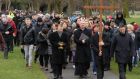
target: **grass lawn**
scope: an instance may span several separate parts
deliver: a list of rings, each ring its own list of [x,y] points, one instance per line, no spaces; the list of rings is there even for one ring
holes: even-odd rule
[[[25,67],[25,63],[22,55],[19,48],[16,47],[14,53],[10,53],[9,55],[9,59],[8,60],[4,60],[3,58],[3,54],[1,52],[0,55],[0,79],[47,79],[46,75],[42,72],[38,64],[33,64],[33,68],[31,69],[29,69]]]
[[[140,64],[139,67],[135,67],[132,71],[133,72],[129,72],[128,69],[127,67],[127,75],[126,73],[127,79],[140,79]],[[112,72],[118,75],[119,75],[118,70],[118,64],[113,61],[112,60],[111,66]]]
[[[126,17],[127,23],[135,22],[139,24],[140,26],[140,17],[133,17],[129,18],[127,18]]]

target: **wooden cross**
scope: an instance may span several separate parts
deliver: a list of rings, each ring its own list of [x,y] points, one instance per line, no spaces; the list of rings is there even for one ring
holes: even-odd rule
[[[82,8],[87,9],[98,9],[100,13],[100,21],[99,34],[99,42],[102,42],[103,41],[102,36],[103,26],[102,22],[102,18],[103,10],[112,10],[116,8],[117,7],[112,6],[114,5],[110,6],[103,6],[103,0],[100,0],[100,6],[85,6]],[[102,49],[102,46],[99,46],[99,56],[102,56],[102,51],[101,53]]]

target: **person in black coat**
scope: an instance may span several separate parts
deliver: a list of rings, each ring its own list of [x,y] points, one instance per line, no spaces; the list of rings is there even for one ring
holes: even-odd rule
[[[6,49],[5,47],[4,54],[4,59],[8,59],[8,55],[10,51],[11,47],[12,49],[11,45],[13,42],[12,38],[13,39],[15,35],[14,30],[15,32],[15,30],[8,21],[8,17],[7,16],[3,14],[2,16],[1,14],[0,28],[0,30],[2,34],[5,41]]]
[[[37,23],[34,27],[34,30],[36,34],[36,38],[37,36],[38,38],[39,33],[39,31],[40,33],[43,28],[48,28],[47,25],[44,24],[42,18],[40,17],[37,18]],[[37,59],[39,56],[37,52],[35,54],[34,62],[36,63]],[[35,45],[37,42],[37,38],[35,39]],[[34,49],[36,50],[36,48]]]
[[[95,65],[94,68],[96,68],[97,72],[97,79],[103,79],[104,75],[104,63],[103,58],[104,54],[100,55],[99,52],[100,52],[99,49],[99,45],[102,46],[104,45],[103,41],[101,42],[99,42],[99,26],[97,23],[93,28],[91,41],[91,45],[93,53],[94,61]],[[102,49],[102,51],[103,51],[103,50]],[[95,72],[96,72],[96,71],[95,70]]]
[[[47,37],[48,29],[43,28],[41,32],[39,32],[39,34],[37,38],[37,47],[36,52],[38,53],[39,57],[40,65],[42,69],[44,66],[45,70],[48,70],[48,38]]]
[[[116,17],[115,22],[117,26],[120,26],[121,24],[126,25],[126,20],[125,20],[123,15],[122,12],[118,12],[116,15]]]
[[[62,25],[59,24],[58,26],[58,30],[56,32],[52,32],[49,36],[49,40],[52,46],[52,60],[51,62],[53,65],[52,69],[53,67],[54,79],[56,79],[60,78],[61,79],[62,77],[62,69],[63,65],[65,62],[65,52],[66,54],[65,50],[66,52],[66,47],[68,43],[68,37],[66,33],[62,31],[64,30],[63,29]]]
[[[138,55],[140,56],[140,28],[138,28],[138,29],[135,34],[136,34],[135,42],[136,46],[136,50],[138,51]]]
[[[132,57],[135,50],[134,47],[134,43],[131,36],[126,32],[126,26],[125,25],[121,25],[119,28],[119,33],[114,37],[111,47],[111,54],[113,57],[115,52],[116,63],[117,62],[118,63],[119,71],[119,79],[126,79],[126,75],[125,77],[126,71],[126,69],[127,63],[128,65]]]
[[[103,32],[103,40],[104,44],[103,48],[103,52],[104,56],[103,54],[104,60],[104,69],[105,71],[110,70],[110,58],[111,60],[110,56],[111,58],[110,53],[111,39],[111,34],[109,24],[105,24]]]
[[[23,27],[21,29],[21,34],[20,38],[21,46],[22,50],[24,47],[25,57],[26,63],[26,67],[32,68],[32,58],[33,58],[32,54],[35,43],[36,36],[33,26],[32,28],[31,19],[27,17],[25,19],[25,25],[23,25]]]
[[[91,57],[90,42],[91,35],[91,31],[87,29],[85,23],[86,23],[84,20],[80,22],[80,28],[75,31],[74,34],[74,40],[76,44],[76,48],[75,59],[75,68],[76,66],[75,71],[75,76],[82,77],[80,78],[87,77],[88,73],[87,70],[89,69],[90,65]],[[83,34],[89,38],[81,38],[80,40],[80,38],[82,34]]]

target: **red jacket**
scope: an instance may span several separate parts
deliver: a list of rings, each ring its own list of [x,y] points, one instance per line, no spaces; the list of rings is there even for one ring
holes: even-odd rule
[[[15,34],[17,34],[17,30],[15,22],[13,20],[9,20],[8,22],[8,24],[9,22],[12,27],[14,31],[13,34],[17,35]]]

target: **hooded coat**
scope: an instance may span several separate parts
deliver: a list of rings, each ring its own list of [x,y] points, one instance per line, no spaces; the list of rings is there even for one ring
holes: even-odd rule
[[[126,20],[124,18],[123,14],[120,12],[119,11],[116,15],[116,17],[115,22],[117,26],[119,26],[123,24],[124,25],[126,25]],[[121,15],[121,17],[118,16]]]

